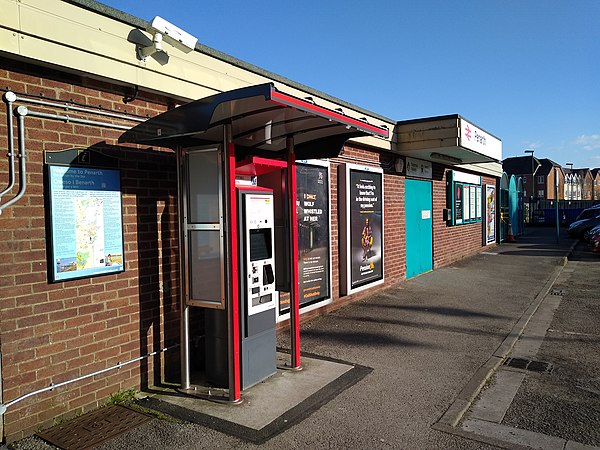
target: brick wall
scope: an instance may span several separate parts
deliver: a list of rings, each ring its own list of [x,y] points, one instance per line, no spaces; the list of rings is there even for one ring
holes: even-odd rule
[[[5,403],[30,392],[69,380],[131,360],[179,341],[178,285],[177,198],[175,159],[173,152],[121,146],[116,141],[123,131],[26,116],[27,188],[25,196],[0,216],[0,314],[3,390]],[[43,152],[72,148],[90,148],[118,159],[122,177],[122,188],[125,273],[51,284],[47,280],[46,246],[46,211],[44,207]],[[140,362],[26,399],[9,408],[5,416],[5,435],[9,442],[52,424],[52,419],[67,413],[71,415],[102,405],[113,392],[154,383],[159,376],[166,376],[163,370],[154,372],[158,357]],[[90,107],[145,116],[154,115],[166,109],[168,99],[146,95],[126,105],[122,101],[125,89],[48,70],[40,71],[28,65],[1,60],[0,88],[13,90],[20,96],[42,97],[50,101],[73,102]],[[0,181],[2,189],[6,186],[8,164],[5,156],[7,147],[6,107],[2,103],[0,113]],[[65,115],[63,110],[36,105],[25,104],[30,110]],[[69,111],[70,116],[110,122],[109,118]],[[132,121],[115,122],[131,126]]]
[[[438,165],[434,165],[433,198],[433,245],[434,269],[450,264],[463,258],[474,254],[481,250],[483,243],[483,230],[481,222],[454,226],[448,226],[443,218],[443,209],[446,208],[446,184],[450,170]],[[482,179],[482,184],[491,184],[495,186],[496,182],[494,178],[484,176]]]

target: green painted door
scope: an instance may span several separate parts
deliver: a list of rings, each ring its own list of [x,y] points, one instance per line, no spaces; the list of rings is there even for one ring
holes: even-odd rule
[[[432,270],[432,262],[433,258],[432,247],[432,186],[431,182],[418,180],[406,179],[405,200],[406,230],[406,277],[410,278],[425,272]]]

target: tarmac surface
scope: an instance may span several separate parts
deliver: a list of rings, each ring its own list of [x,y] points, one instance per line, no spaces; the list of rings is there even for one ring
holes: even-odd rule
[[[564,236],[557,247],[553,228],[530,228],[514,243],[503,244],[452,265],[424,274],[301,325],[301,351],[371,369],[364,377],[259,446],[263,448],[348,448],[453,449],[542,448],[577,449],[597,445],[600,411],[599,305],[600,257],[577,247],[570,262],[565,258],[574,242]],[[175,449],[254,448],[258,445],[196,423],[155,419],[96,448],[100,449]],[[538,373],[502,365],[510,357],[549,363],[550,373]],[[20,441],[16,448],[46,449],[52,448],[35,437]],[[283,348],[290,342],[284,332],[277,338]]]

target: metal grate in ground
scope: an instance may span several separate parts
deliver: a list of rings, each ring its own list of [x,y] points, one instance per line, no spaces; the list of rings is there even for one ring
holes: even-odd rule
[[[504,363],[504,365],[510,367],[518,369],[540,373],[551,373],[554,367],[551,363],[544,362],[531,360],[522,358],[507,358]]]
[[[41,438],[58,447],[65,450],[80,450],[91,449],[103,442],[126,432],[149,421],[151,417],[120,405],[111,405],[94,411],[63,424],[57,425],[37,434]]]

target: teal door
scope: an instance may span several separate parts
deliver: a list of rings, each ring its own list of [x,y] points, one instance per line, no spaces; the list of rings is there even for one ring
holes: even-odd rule
[[[406,179],[405,198],[406,232],[406,277],[410,278],[425,272],[432,270],[432,262],[433,258],[432,245],[432,186],[431,182],[418,180]]]

